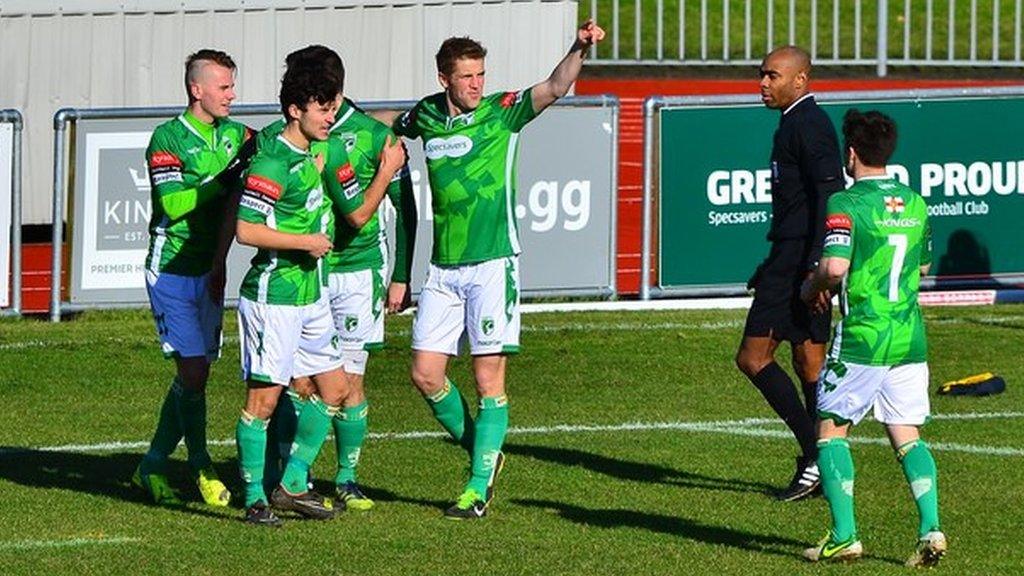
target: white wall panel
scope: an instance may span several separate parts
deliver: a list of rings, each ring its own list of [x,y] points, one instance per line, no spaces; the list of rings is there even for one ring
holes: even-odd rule
[[[570,45],[576,21],[576,3],[568,0],[511,0],[487,3],[457,0],[441,4],[425,4],[423,0],[408,0],[362,5],[357,0],[325,1],[277,1],[201,0],[169,3],[107,0],[39,1],[0,0],[0,107],[20,109],[26,120],[23,161],[25,180],[23,221],[30,224],[51,222],[53,116],[58,109],[164,105],[184,105],[183,64],[188,54],[206,46],[229,52],[240,66],[237,81],[238,103],[275,103],[285,54],[314,42],[337,49],[347,64],[346,94],[358,100],[414,99],[439,90],[433,56],[442,40],[453,35],[471,35],[488,47],[487,91],[510,90],[528,86],[545,78]]]

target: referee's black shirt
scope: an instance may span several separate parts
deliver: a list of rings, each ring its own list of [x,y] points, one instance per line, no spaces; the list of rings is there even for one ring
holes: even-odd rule
[[[772,184],[772,219],[767,238],[771,241],[801,239],[811,242],[806,260],[807,269],[813,268],[821,257],[827,197],[845,187],[837,136],[831,120],[816,103],[812,95],[807,95],[782,114],[779,126],[774,134],[771,158]]]

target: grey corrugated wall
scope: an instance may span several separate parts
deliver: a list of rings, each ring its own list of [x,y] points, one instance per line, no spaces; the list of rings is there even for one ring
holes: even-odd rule
[[[427,2],[396,2],[385,6],[310,0],[248,1],[223,0],[123,2],[96,0],[0,0],[0,108],[16,108],[25,115],[23,220],[27,224],[51,222],[53,114],[60,108],[123,107],[184,104],[183,61],[189,53],[207,46],[229,51],[239,65],[237,103],[274,103],[285,54],[313,42],[328,45],[341,53],[347,68],[347,95],[359,100],[414,99],[438,90],[433,56],[442,39],[454,35],[469,35],[482,41],[488,49],[487,91],[523,88],[544,79],[570,45],[576,25],[577,4],[571,1]]]

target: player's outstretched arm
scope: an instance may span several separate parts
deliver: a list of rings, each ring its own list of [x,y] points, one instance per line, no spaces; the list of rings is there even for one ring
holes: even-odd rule
[[[577,31],[577,36],[567,55],[561,60],[546,80],[534,86],[531,91],[533,108],[536,113],[540,113],[558,99],[566,95],[570,87],[576,80],[581,70],[583,61],[590,47],[604,39],[605,33],[593,20],[587,20]]]

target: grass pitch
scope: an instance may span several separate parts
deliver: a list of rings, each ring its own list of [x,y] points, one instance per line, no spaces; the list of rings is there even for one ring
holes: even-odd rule
[[[148,312],[92,312],[56,326],[31,320],[0,321],[0,574],[588,574],[901,574],[916,537],[916,510],[879,424],[867,421],[854,430],[858,521],[867,557],[851,566],[812,566],[798,557],[828,526],[827,504],[820,498],[789,504],[776,503],[766,494],[788,482],[798,448],[755,391],[731,364],[742,331],[743,311],[532,314],[524,316],[523,353],[510,362],[511,426],[506,450],[509,457],[490,516],[482,522],[451,522],[440,513],[459,493],[467,471],[462,451],[444,440],[424,403],[407,382],[410,318],[390,319],[387,349],[371,358],[368,376],[371,437],[364,449],[359,479],[378,506],[368,513],[345,513],[331,522],[289,520],[280,531],[243,525],[240,508],[214,509],[193,502],[181,510],[151,506],[128,483],[148,440],[173,367],[161,357]],[[1024,463],[1024,366],[1024,307],[927,309],[933,384],[989,369],[1006,377],[1008,392],[991,398],[933,398],[934,421],[924,429],[939,464],[940,506],[951,549],[939,570],[952,574],[1001,574],[1024,565],[1019,541]],[[243,400],[234,314],[228,313],[223,359],[215,366],[209,389],[209,433],[217,469],[232,489],[240,493],[233,429]],[[332,479],[336,459],[329,439],[314,471],[317,478]],[[454,364],[453,379],[472,397],[467,360]],[[183,447],[171,467],[172,483],[186,487]]]

